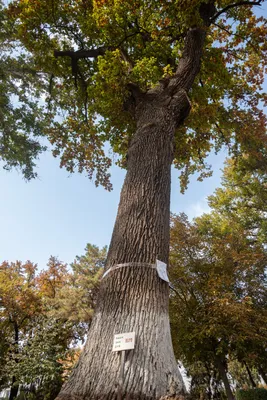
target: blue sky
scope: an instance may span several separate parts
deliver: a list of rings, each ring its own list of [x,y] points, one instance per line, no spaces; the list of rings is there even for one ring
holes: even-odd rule
[[[59,168],[59,160],[52,157],[50,153],[46,153],[39,159],[37,172],[40,178],[27,183],[17,171],[7,172],[0,168],[1,195],[0,200],[0,262],[4,260],[12,261],[19,260],[25,261],[29,259],[34,262],[38,263],[39,268],[44,269],[50,255],[58,256],[60,260],[69,263],[73,261],[76,255],[82,255],[87,242],[101,246],[108,245],[110,240],[118,206],[120,193],[125,173],[126,172],[113,165],[111,172],[114,189],[109,193],[101,187],[97,188],[83,175],[77,173],[70,175],[64,170]],[[213,177],[207,179],[203,182],[198,182],[193,178],[185,195],[180,194],[177,170],[172,172],[172,182],[171,209],[174,213],[185,212],[191,218],[207,210],[206,197],[219,185],[224,156],[223,152],[219,155],[210,157],[214,170]]]

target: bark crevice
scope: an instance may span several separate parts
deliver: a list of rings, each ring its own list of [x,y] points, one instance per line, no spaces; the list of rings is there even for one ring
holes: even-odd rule
[[[168,309],[169,288],[167,283],[159,278],[156,269],[133,265],[129,267],[119,268],[111,271],[102,281],[97,307],[88,337],[87,343],[78,363],[71,376],[58,397],[61,400],[70,400],[113,399],[117,397],[116,386],[119,374],[120,356],[112,351],[113,334],[136,331],[136,348],[127,354],[124,383],[124,395],[131,399],[158,399],[164,396],[174,396],[183,393],[184,387],[173,352],[170,331]],[[137,130],[130,145],[128,156],[128,170],[123,187],[116,221],[107,258],[107,269],[117,264],[130,263],[144,263],[155,264],[156,258],[168,264],[169,248],[170,191],[171,164],[173,157],[173,139],[177,123],[176,119],[181,115],[181,105],[188,102],[185,96],[178,99],[170,99],[169,107],[163,106],[160,101],[148,102],[144,101],[137,106]]]
[[[72,378],[68,381],[58,397],[59,400],[90,399],[117,399],[117,385],[119,377],[120,356],[118,352],[112,352],[113,334],[132,331],[136,331],[136,344],[135,349],[127,352],[123,389],[123,398],[136,399],[157,399],[166,395],[172,396],[184,392],[184,386],[173,354],[168,317],[168,284],[159,278],[155,269],[138,267],[119,268],[103,280],[98,305],[86,346],[76,367],[73,372]]]

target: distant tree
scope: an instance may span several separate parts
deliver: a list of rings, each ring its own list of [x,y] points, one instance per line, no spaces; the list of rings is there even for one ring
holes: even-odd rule
[[[266,206],[267,192],[267,184],[264,164],[263,160],[251,159],[245,154],[238,161],[228,160],[224,172],[221,188],[217,189],[213,195],[209,197],[209,204],[217,215],[221,218],[225,218],[242,227],[250,241],[250,246],[260,245],[266,249],[267,235],[267,210]],[[266,341],[262,340],[261,336],[255,335],[252,341],[247,340],[237,345],[236,352],[241,363],[245,363],[247,371],[256,369],[263,379],[267,384],[267,358]],[[264,319],[266,315],[267,293],[266,266],[259,282],[258,276],[253,274],[258,270],[254,267],[247,271],[247,275],[251,281],[247,289],[248,296],[252,296],[254,308],[258,308],[258,315]],[[256,249],[255,258],[258,254]],[[255,296],[255,289],[256,288],[257,296]],[[262,328],[264,331],[264,322]]]
[[[220,378],[217,370],[208,360],[203,363],[199,361],[188,363],[184,359],[188,378],[190,379],[189,398],[193,400],[201,399],[206,400],[206,399],[211,400],[219,399],[221,400],[226,399],[225,391]]]
[[[70,268],[55,257],[50,257],[46,269],[37,274],[37,266],[30,262],[2,263],[0,267],[0,330],[2,334],[0,340],[0,358],[1,372],[0,387],[5,388],[11,387],[10,400],[16,399],[19,388],[25,399],[33,400],[54,400],[64,381],[69,375],[80,351],[78,347],[83,341],[92,318],[94,308],[100,280],[103,273],[103,267],[106,256],[106,248],[100,249],[95,245],[87,244],[84,255],[77,256]]]
[[[19,362],[21,343],[26,332],[29,322],[42,310],[41,299],[36,289],[35,282],[36,265],[29,261],[25,263],[18,261],[14,263],[3,262],[0,266],[0,322],[1,330],[4,334],[1,338],[1,348],[4,350],[3,355],[3,363],[2,376],[3,384],[10,386],[11,388],[9,400],[15,399],[18,393],[19,379],[16,373],[17,369],[16,366]]]
[[[70,266],[71,268],[68,273],[65,265],[63,268],[63,273],[57,283],[57,289],[54,296],[49,298],[49,314],[54,318],[60,318],[73,323],[73,338],[83,341],[93,316],[96,301],[99,290],[100,280],[103,274],[103,269],[107,251],[106,247],[101,249],[96,246],[91,244],[87,244],[84,255],[76,257],[74,261]],[[46,275],[51,281],[51,266],[53,270],[58,262],[55,258],[50,258],[49,264],[49,269],[40,274],[40,280],[46,286]]]
[[[257,385],[261,383],[259,372],[254,368],[249,367],[246,362],[242,364],[236,359],[230,359],[228,363],[228,371],[231,377],[231,379],[236,389],[248,388],[252,388],[257,386]]]
[[[248,370],[250,363],[250,357],[253,352],[253,347],[259,343],[266,343],[266,333],[267,311],[266,304],[261,303],[261,297],[266,285],[265,267],[267,254],[264,246],[250,237],[245,229],[230,218],[223,217],[214,210],[211,214],[206,214],[190,223],[185,215],[173,216],[171,234],[171,276],[175,292],[171,298],[171,321],[175,348],[178,356],[182,356],[189,365],[197,361],[217,369],[224,384],[228,399],[234,399],[227,373],[228,369],[227,362],[229,354],[242,361]]]

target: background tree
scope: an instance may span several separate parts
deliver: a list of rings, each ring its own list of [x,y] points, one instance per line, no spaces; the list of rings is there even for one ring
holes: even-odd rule
[[[1,265],[0,276],[1,322],[0,327],[2,334],[0,344],[0,362],[2,367],[0,381],[1,388],[8,388],[13,384],[10,394],[10,399],[17,398],[18,388],[24,399],[35,400],[41,399],[52,400],[56,397],[64,381],[68,376],[80,353],[79,346],[84,342],[88,327],[92,318],[96,294],[98,290],[100,276],[103,272],[103,264],[106,253],[106,248],[100,249],[96,246],[88,244],[85,250],[85,254],[76,258],[70,269],[55,257],[50,257],[46,269],[38,273],[36,266],[30,262],[24,264],[20,262],[12,263],[5,262]]]
[[[250,239],[251,243],[260,243],[265,248],[267,239],[266,220],[266,178],[263,165],[261,161],[254,160],[249,160],[245,154],[238,162],[228,161],[224,170],[224,174],[222,182],[222,188],[217,189],[213,195],[209,197],[209,202],[211,206],[219,215],[235,221],[246,230],[247,235]],[[247,361],[250,367],[255,368],[265,382],[267,381],[266,372],[266,350],[262,341],[256,341],[257,336],[255,336],[254,341],[249,343],[244,343],[243,347],[239,348],[239,357],[241,360],[248,355],[248,348],[251,352]],[[258,286],[258,296],[253,299],[258,301],[253,305],[258,307],[260,316],[266,302],[266,280],[264,275],[261,282],[251,282],[251,288],[247,287],[249,296],[254,288]],[[248,274],[252,277],[253,271]]]
[[[19,380],[16,374],[16,370],[15,366],[19,363],[20,349],[20,345],[24,334],[31,319],[41,311],[41,299],[35,288],[35,278],[36,266],[29,261],[24,264],[18,261],[10,264],[6,262],[2,263],[0,267],[0,299],[1,329],[4,333],[1,346],[4,351],[4,363],[2,374],[4,383],[11,387],[9,400],[16,398],[18,392]],[[8,368],[12,365],[11,369]]]
[[[73,327],[73,338],[76,338],[76,341],[83,341],[93,316],[94,310],[99,289],[100,279],[103,274],[103,268],[106,257],[106,247],[101,249],[96,246],[91,244],[87,244],[84,255],[77,257],[71,265],[71,270],[68,272],[65,264],[60,273],[60,278],[56,281],[57,288],[54,295],[47,300],[49,307],[49,315],[55,318],[60,318],[72,323]],[[54,269],[58,264],[62,269],[62,264],[53,258],[50,258],[49,264],[49,269],[40,274],[41,285],[45,284],[46,276],[51,280],[51,266],[53,271],[53,276],[58,275]],[[55,283],[51,284],[55,287]],[[52,281],[56,282],[53,278]]]
[[[238,360],[244,369],[250,386],[256,386],[259,381],[260,370],[256,365],[266,360],[266,353],[263,348],[266,342],[265,322],[266,318],[266,242],[263,238],[265,218],[257,206],[260,199],[260,186],[255,184],[256,171],[243,170],[247,184],[237,184],[236,177],[241,178],[241,171],[238,175],[238,165],[234,165],[229,161],[224,174],[223,182],[224,187],[216,190],[215,195],[209,197],[212,212],[196,219],[191,224],[185,215],[173,216],[171,235],[171,271],[175,292],[171,299],[171,311],[174,343],[178,355],[183,356],[186,364],[202,363],[203,368],[217,369],[224,383],[228,398],[232,398],[230,383],[226,376],[228,361],[232,359],[231,365]],[[249,209],[245,214],[246,204],[240,197],[248,192]],[[240,376],[235,385],[240,384]],[[231,375],[235,379],[236,373]]]
[[[228,370],[236,389],[249,388],[256,387],[261,381],[258,371],[254,368],[249,368],[249,372],[248,374],[248,370],[245,365],[239,362],[235,359],[230,360],[228,363]]]
[[[106,268],[131,262],[131,267],[117,269],[110,272],[101,285],[99,300],[86,347],[75,370],[60,395],[60,399],[115,398],[119,366],[119,356],[111,351],[113,333],[136,330],[139,344],[129,357],[124,389],[129,396],[151,398],[181,394],[183,387],[171,346],[168,313],[168,284],[160,280],[152,266],[157,258],[168,263],[169,241],[170,173],[172,161],[181,171],[182,188],[186,187],[189,174],[197,170],[206,175],[204,158],[213,146],[217,150],[225,143],[236,156],[245,151],[253,158],[266,157],[265,118],[259,106],[267,97],[261,92],[266,53],[266,25],[264,19],[255,17],[252,6],[261,4],[261,0],[232,3],[228,0],[182,2],[156,1],[75,1],[67,4],[63,1],[21,0],[10,3],[7,12],[16,29],[17,36],[46,76],[52,76],[46,132],[55,149],[53,154],[61,156],[61,162],[69,171],[84,170],[99,183],[110,189],[108,169],[110,162],[103,149],[108,140],[114,151],[121,156],[119,162],[127,166],[127,173],[121,196],[118,214],[107,258]],[[184,125],[190,110],[191,114]],[[63,112],[63,119],[58,118]]]

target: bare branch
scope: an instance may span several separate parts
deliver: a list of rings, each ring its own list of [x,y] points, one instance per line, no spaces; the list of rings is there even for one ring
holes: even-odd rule
[[[232,4],[230,4],[221,10],[216,13],[210,20],[210,22],[213,22],[222,14],[233,8],[235,8],[244,5],[249,5],[251,6],[256,5],[260,6],[262,4],[263,0],[259,0],[257,1],[242,1]]]

